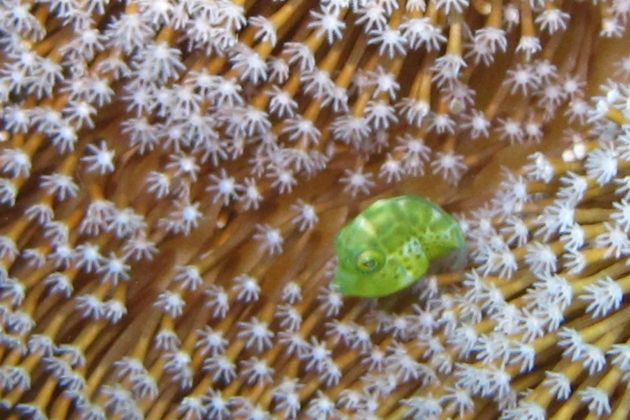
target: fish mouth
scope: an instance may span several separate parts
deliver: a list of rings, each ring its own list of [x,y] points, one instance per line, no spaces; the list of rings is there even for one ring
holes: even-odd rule
[[[343,294],[347,294],[352,288],[352,276],[348,273],[342,270],[337,269],[335,276],[332,283],[337,290]]]

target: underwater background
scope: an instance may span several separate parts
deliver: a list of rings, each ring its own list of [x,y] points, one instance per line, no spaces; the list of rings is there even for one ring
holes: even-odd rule
[[[630,411],[630,266],[630,65],[630,0],[285,0],[0,0],[0,413],[3,418],[238,419],[303,418],[321,419],[476,418],[627,418]],[[464,268],[451,266],[426,276],[406,290],[381,299],[347,298],[330,284],[336,269],[334,240],[339,230],[375,200],[404,194],[428,197],[457,218],[467,239],[468,262]]]

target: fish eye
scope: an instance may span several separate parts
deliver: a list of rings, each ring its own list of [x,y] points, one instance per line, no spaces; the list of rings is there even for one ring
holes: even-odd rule
[[[367,250],[360,253],[357,258],[356,263],[357,268],[361,271],[367,273],[372,272],[378,269],[382,265],[383,261],[383,257],[381,253],[377,251],[371,250]]]

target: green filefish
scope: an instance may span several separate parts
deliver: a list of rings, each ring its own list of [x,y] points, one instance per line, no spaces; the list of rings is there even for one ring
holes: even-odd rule
[[[337,269],[333,283],[341,293],[348,296],[371,297],[380,297],[392,294],[411,285],[427,272],[432,262],[446,258],[457,250],[463,250],[465,246],[464,234],[457,220],[431,201],[422,197],[406,195],[377,201],[364,210],[339,232],[335,241],[335,248],[338,262]]]

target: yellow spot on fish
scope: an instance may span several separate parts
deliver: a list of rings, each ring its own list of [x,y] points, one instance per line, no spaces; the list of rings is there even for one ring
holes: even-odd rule
[[[361,229],[369,235],[372,236],[376,236],[377,234],[376,230],[373,224],[363,216],[359,216],[356,218],[356,222],[360,228]]]

